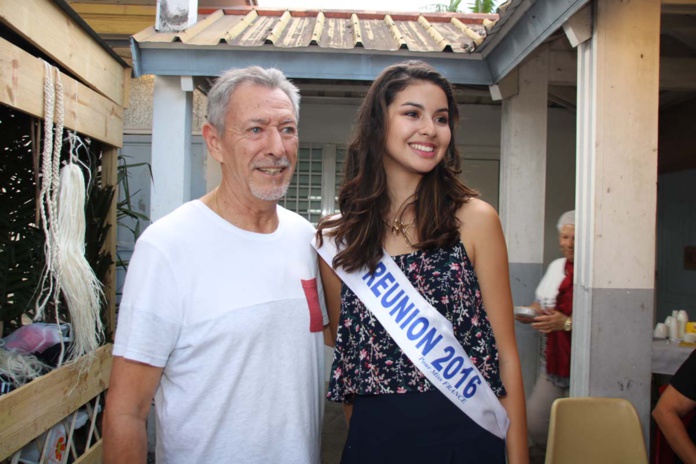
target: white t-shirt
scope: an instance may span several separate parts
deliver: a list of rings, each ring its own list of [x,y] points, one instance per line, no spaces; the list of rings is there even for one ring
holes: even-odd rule
[[[157,463],[319,463],[324,384],[324,351],[322,328],[328,321],[315,253],[311,246],[314,229],[304,218],[278,206],[279,226],[272,234],[258,234],[236,228],[197,200],[188,203],[150,226],[138,241],[128,269],[119,315],[113,354],[163,368],[163,376],[155,397],[157,420]]]

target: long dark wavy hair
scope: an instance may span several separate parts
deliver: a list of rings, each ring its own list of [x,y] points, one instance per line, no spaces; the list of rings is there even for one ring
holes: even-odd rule
[[[413,202],[416,230],[419,241],[412,246],[418,249],[452,246],[459,240],[459,222],[455,213],[464,203],[477,196],[477,192],[467,187],[459,180],[460,160],[455,141],[455,131],[459,115],[452,88],[448,81],[430,65],[422,61],[408,61],[386,67],[373,83],[360,107],[344,165],[344,182],[340,190],[338,201],[341,215],[324,218],[318,225],[317,240],[321,245],[323,234],[335,238],[339,251],[332,262],[335,268],[341,266],[350,273],[365,266],[374,271],[383,254],[382,244],[387,228],[385,218],[390,208],[390,200],[387,186],[387,175],[383,164],[388,128],[388,108],[398,93],[410,85],[419,82],[430,82],[442,89],[446,96],[448,104],[448,123],[451,133],[451,139],[444,158],[433,170],[424,175],[419,184]]]

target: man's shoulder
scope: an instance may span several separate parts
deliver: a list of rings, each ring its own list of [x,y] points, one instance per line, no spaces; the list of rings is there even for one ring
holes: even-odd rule
[[[188,237],[195,237],[202,221],[202,212],[195,201],[185,203],[166,215],[158,219],[145,229],[138,241],[167,241],[172,239],[177,240]]]
[[[279,205],[278,205],[277,209],[280,219],[286,225],[284,226],[294,230],[312,235],[315,233],[316,229],[308,220],[299,214],[289,210]]]
[[[696,401],[696,350],[694,350],[687,359],[680,367],[670,381],[670,384],[683,395],[695,401]]]

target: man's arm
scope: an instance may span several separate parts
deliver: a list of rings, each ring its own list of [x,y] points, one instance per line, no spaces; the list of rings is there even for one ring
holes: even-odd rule
[[[662,394],[652,414],[654,418],[671,447],[684,463],[689,464],[696,464],[696,446],[691,440],[681,419],[684,416],[696,407],[696,402],[683,395],[670,384]]]
[[[145,463],[147,456],[147,444],[146,421],[155,392],[159,384],[163,369],[158,367],[126,359],[119,356],[114,356],[103,422],[104,446],[104,464],[133,463]]]

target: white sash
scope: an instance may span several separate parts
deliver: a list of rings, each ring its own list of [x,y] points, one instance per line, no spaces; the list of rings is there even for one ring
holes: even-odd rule
[[[373,275],[366,270],[349,273],[342,268],[334,269],[343,282],[354,292],[384,327],[397,344],[419,370],[451,401],[479,425],[504,440],[510,423],[505,410],[492,390],[468,356],[454,335],[452,324],[422,297],[388,254],[384,253]],[[315,239],[313,245],[321,257],[331,266],[337,251],[333,238],[324,237],[323,245],[318,247]]]

